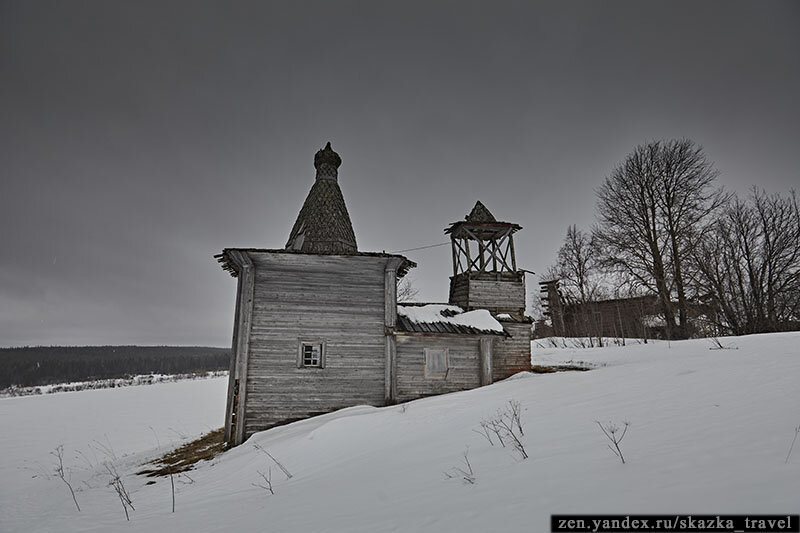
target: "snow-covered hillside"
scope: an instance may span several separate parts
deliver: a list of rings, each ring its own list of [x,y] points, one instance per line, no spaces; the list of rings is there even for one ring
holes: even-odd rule
[[[180,433],[195,435],[222,423],[225,379],[0,400],[0,446],[0,531],[10,531],[322,531],[549,531],[550,513],[797,513],[800,509],[800,443],[785,464],[795,428],[800,425],[800,333],[791,333],[720,339],[728,349],[716,349],[709,339],[589,349],[536,349],[536,362],[584,361],[596,366],[593,371],[535,375],[523,374],[488,387],[385,408],[357,407],[257,434],[245,444],[203,464],[176,485],[176,512],[172,515],[169,478],[147,486],[147,479],[132,474],[145,459],[156,454],[157,435],[162,449]],[[480,424],[513,399],[521,403],[526,459],[479,434]],[[136,508],[127,524],[121,506],[98,465],[108,440],[113,445],[117,465]],[[62,442],[82,512],[78,513],[62,481],[41,475],[52,471],[53,457],[47,453]],[[631,422],[621,447],[627,463],[623,464],[607,449],[607,440],[595,422]],[[444,475],[462,467],[466,450],[476,481],[472,484]],[[257,486],[270,467],[275,495]],[[293,475],[289,480],[262,450],[266,450]]]

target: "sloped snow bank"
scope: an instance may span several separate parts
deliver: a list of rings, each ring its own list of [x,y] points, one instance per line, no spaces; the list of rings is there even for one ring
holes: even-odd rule
[[[145,478],[125,476],[136,510],[127,524],[116,496],[96,478],[77,496],[86,510],[77,514],[66,489],[55,481],[16,476],[13,490],[2,476],[0,531],[216,531],[549,531],[549,516],[554,513],[797,513],[800,509],[800,452],[784,463],[795,427],[800,426],[800,333],[790,333],[721,339],[727,350],[712,349],[711,341],[700,340],[580,350],[535,350],[534,360],[555,363],[586,361],[597,367],[593,371],[530,375],[486,387],[385,408],[356,407],[255,434],[249,441],[191,472],[191,480],[177,485],[176,513],[170,513],[170,480],[147,486]],[[491,445],[477,431],[481,421],[505,406],[511,398],[522,403],[523,443],[530,458],[522,461],[511,449]],[[52,397],[0,400],[4,425],[23,424],[23,434],[37,446],[42,464],[57,432],[40,427],[53,423],[43,411],[33,427],[24,427],[26,405],[3,406],[8,402],[51,401]],[[631,422],[630,430],[621,445],[628,463],[623,465],[609,450],[595,421]],[[196,391],[165,384],[167,403],[194,399],[171,416],[204,410]],[[96,421],[112,439],[131,433],[114,411],[99,407]],[[443,473],[461,465],[466,450],[475,475],[474,485],[446,477]],[[9,471],[9,458],[29,455],[4,434],[3,474]],[[221,419],[225,391],[221,381],[217,390],[204,392]],[[157,386],[79,393],[70,396],[147,392]],[[66,430],[73,445],[87,435],[80,420]],[[154,450],[141,434],[128,448],[141,451],[137,460]],[[253,485],[261,481],[258,471],[271,474],[275,495]],[[164,418],[162,410],[149,402],[138,407],[151,418]],[[268,452],[292,474],[290,480],[257,445]],[[137,468],[133,460],[125,464],[128,475]]]

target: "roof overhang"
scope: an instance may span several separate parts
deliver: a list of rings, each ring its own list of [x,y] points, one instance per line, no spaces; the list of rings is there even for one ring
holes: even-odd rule
[[[410,269],[416,267],[416,263],[401,255],[378,252],[357,252],[345,254],[328,253],[324,254],[313,254],[301,251],[282,249],[240,248],[225,248],[221,253],[213,256],[219,262],[223,269],[229,272],[233,277],[237,277],[240,271],[242,264],[242,254],[261,253],[289,254],[302,255],[319,255],[349,257],[355,256],[366,257],[383,257],[390,260],[389,264],[397,271],[398,278],[401,278],[407,274]]]

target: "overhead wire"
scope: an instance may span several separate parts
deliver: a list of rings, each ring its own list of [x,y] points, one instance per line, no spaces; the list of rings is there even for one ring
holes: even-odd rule
[[[446,242],[437,244],[435,244],[407,249],[389,252],[390,253],[400,253],[413,251],[431,248],[442,246],[450,244],[450,240]]]

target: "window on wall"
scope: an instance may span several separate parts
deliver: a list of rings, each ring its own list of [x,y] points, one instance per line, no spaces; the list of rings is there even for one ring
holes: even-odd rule
[[[298,367],[301,368],[305,367],[314,368],[323,368],[325,360],[325,346],[324,342],[311,342],[301,341],[300,343],[298,355]]]
[[[448,352],[447,348],[424,348],[425,362],[425,377],[431,379],[443,379],[447,377],[448,369]]]

